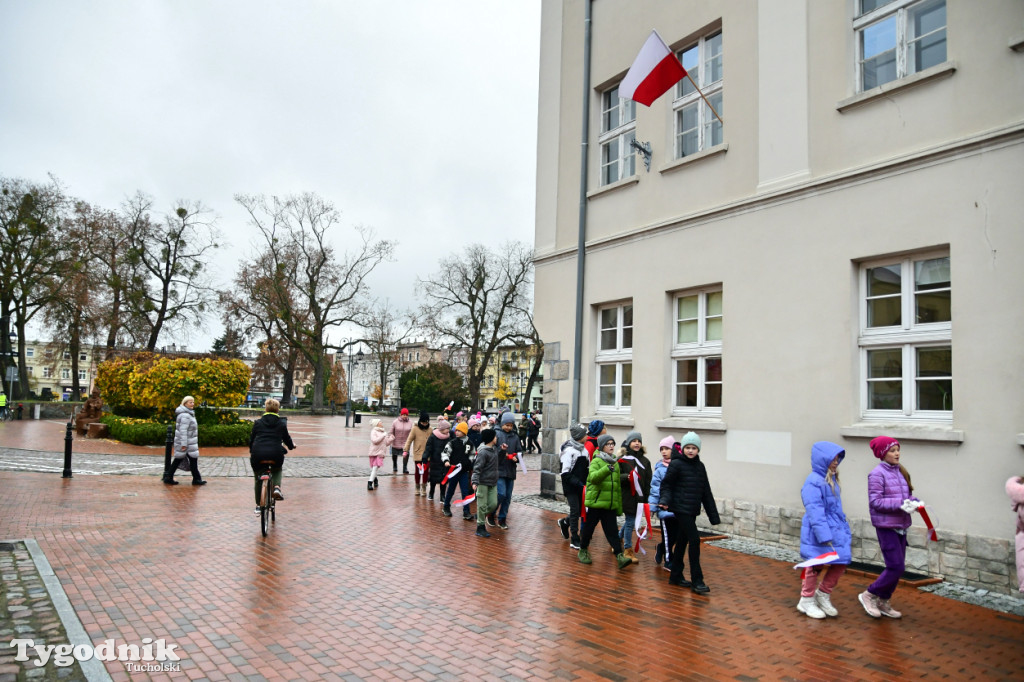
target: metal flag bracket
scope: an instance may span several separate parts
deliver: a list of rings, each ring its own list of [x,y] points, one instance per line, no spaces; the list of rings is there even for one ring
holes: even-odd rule
[[[639,143],[634,138],[629,145],[643,155],[643,159],[646,170],[649,172],[651,163],[652,153],[652,148],[650,142]]]

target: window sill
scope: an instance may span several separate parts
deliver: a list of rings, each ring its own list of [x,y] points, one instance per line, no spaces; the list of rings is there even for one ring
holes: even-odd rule
[[[627,178],[601,187],[587,193],[587,198],[590,199],[609,193],[619,189],[637,184],[639,181],[639,175],[634,175]]]
[[[855,95],[839,102],[836,108],[841,114],[851,109],[876,100],[885,98],[890,95],[931,81],[952,76],[958,64],[954,61],[948,61],[906,77]]]
[[[594,417],[586,422],[586,424],[595,419],[599,419],[604,422],[606,426],[621,427],[627,427],[631,428],[635,425],[635,421],[631,416],[613,413],[601,413],[599,410]]]
[[[660,429],[683,430],[725,432],[728,424],[720,419],[716,419],[692,417],[671,417],[669,418],[655,421],[655,427]]]
[[[859,422],[839,428],[840,435],[852,438],[873,438],[882,434],[901,440],[947,442],[960,443],[964,441],[965,435],[963,430],[955,429],[949,426],[927,425],[915,425],[906,423],[880,422]]]
[[[1011,38],[1008,45],[1010,49],[1016,52],[1024,52],[1024,34],[1017,34]]]
[[[695,163],[707,158],[723,154],[728,151],[728,143],[723,143],[716,146],[676,160],[665,165],[659,169],[659,173],[668,173],[690,164]]]

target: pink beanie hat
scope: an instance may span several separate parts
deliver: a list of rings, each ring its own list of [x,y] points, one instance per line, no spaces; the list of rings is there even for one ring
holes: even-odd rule
[[[450,430],[451,426],[450,422],[442,418],[438,420],[437,429],[440,431]]]
[[[667,436],[659,442],[659,449],[667,447],[671,449],[675,443],[675,439],[671,436]]]
[[[869,446],[876,458],[883,459],[886,454],[893,445],[899,445],[899,443],[896,439],[886,436],[879,436],[870,441]]]

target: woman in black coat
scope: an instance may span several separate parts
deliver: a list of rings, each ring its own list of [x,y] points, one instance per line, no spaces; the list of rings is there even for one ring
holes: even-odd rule
[[[271,469],[274,499],[284,500],[281,488],[283,463],[286,451],[285,446],[290,450],[296,447],[287,430],[287,419],[279,416],[280,403],[277,399],[269,398],[265,401],[265,414],[254,422],[249,441],[250,461],[255,480],[255,493],[257,512],[261,494],[260,475],[265,468],[264,461],[272,460]]]

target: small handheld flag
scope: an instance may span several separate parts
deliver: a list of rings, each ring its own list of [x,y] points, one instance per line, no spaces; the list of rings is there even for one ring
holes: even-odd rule
[[[827,552],[818,556],[795,565],[793,569],[809,568],[820,565],[832,563],[838,560],[839,556],[835,550]]]
[[[460,500],[453,501],[453,505],[456,507],[462,507],[470,504],[475,501],[477,495],[473,494]]]

